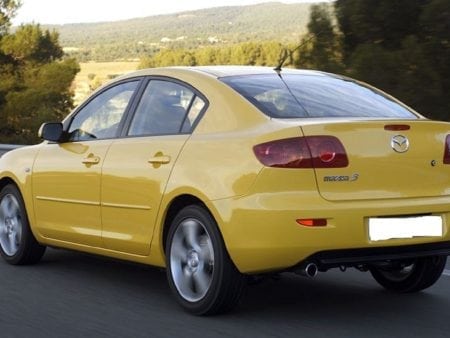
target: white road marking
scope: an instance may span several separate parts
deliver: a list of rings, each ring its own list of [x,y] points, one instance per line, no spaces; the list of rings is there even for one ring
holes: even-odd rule
[[[449,269],[444,269],[443,274],[443,275],[448,276],[450,276],[450,270]]]

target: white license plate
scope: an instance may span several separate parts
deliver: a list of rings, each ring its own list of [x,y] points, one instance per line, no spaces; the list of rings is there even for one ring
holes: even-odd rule
[[[369,218],[368,222],[369,234],[369,239],[372,241],[376,241],[394,239],[403,239],[417,237],[443,237],[443,222],[441,216],[418,216],[420,217],[384,218]]]

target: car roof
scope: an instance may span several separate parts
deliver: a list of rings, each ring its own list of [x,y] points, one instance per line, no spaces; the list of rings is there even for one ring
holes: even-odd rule
[[[120,79],[141,76],[149,76],[153,75],[162,76],[171,76],[189,73],[201,73],[217,78],[232,76],[260,75],[269,74],[273,74],[276,72],[273,67],[251,66],[235,66],[196,66],[190,67],[186,66],[174,67],[166,67],[142,69],[136,72],[130,73],[120,77]],[[323,72],[311,70],[303,70],[287,68],[283,68],[280,74],[293,74],[326,76],[331,75]]]
[[[207,73],[218,78],[220,77],[233,76],[257,75],[272,74],[276,73],[273,67],[251,66],[201,66],[197,67],[191,67],[191,69]],[[283,68],[281,72],[283,74],[295,74],[322,75],[324,74],[318,71],[307,70],[303,70],[287,68]]]

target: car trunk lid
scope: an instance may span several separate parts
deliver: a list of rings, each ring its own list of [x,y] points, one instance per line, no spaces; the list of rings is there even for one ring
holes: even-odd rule
[[[302,129],[305,136],[330,135],[336,137],[342,142],[349,160],[348,166],[341,168],[315,168],[318,189],[323,198],[334,201],[397,198],[407,198],[450,195],[450,166],[443,162],[446,138],[450,131],[448,123],[436,122],[422,119],[416,120],[332,121],[315,121],[308,123],[302,123]]]

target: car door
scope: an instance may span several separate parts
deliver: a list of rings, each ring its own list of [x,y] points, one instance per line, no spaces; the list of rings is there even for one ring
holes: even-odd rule
[[[65,141],[60,143],[49,143],[43,144],[35,161],[33,169],[33,180],[32,185],[35,210],[36,226],[39,232],[45,237],[78,244],[101,247],[101,239],[100,191],[101,183],[101,167],[113,139],[119,131],[119,127],[139,83],[138,79],[117,84],[104,90],[79,109],[69,121]]]
[[[102,202],[103,244],[105,248],[117,251],[140,255],[145,255],[149,253],[152,236],[161,201],[170,173],[183,146],[189,137],[193,123],[205,105],[205,100],[198,96],[193,89],[181,83],[159,79],[152,79],[148,83],[133,117],[129,123],[128,130],[122,139],[118,139],[113,142],[109,150],[103,166],[103,170],[101,190]]]

